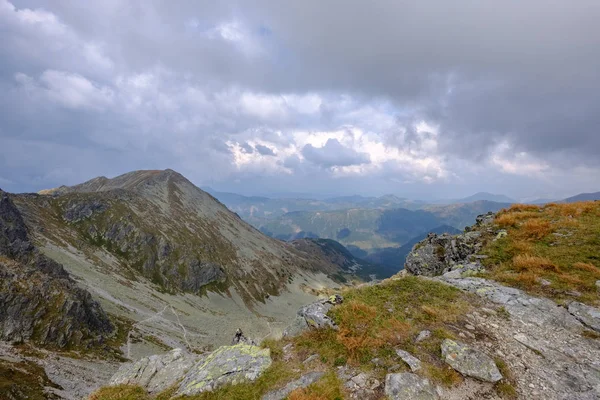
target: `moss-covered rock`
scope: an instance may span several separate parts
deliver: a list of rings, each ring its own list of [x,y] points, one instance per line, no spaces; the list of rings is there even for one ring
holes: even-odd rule
[[[221,386],[228,384],[236,384],[256,380],[271,364],[270,350],[246,344],[238,344],[234,346],[223,346],[216,350],[207,357],[196,364],[187,374],[180,385],[176,395],[193,395],[207,391],[211,391]]]

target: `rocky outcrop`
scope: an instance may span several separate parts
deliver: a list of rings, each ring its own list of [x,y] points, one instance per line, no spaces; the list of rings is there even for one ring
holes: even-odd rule
[[[338,295],[332,295],[329,299],[309,304],[300,308],[295,319],[284,331],[283,336],[290,337],[296,336],[311,328],[316,328],[316,329],[328,327],[333,329],[337,329],[337,325],[335,323],[327,314],[330,309],[336,304],[340,304],[343,300],[342,296]]]
[[[20,213],[6,193],[0,191],[0,339],[15,342],[32,340],[39,344],[63,348],[69,346],[89,345],[102,342],[103,338],[111,334],[113,327],[104,311],[88,292],[78,287],[61,265],[38,252],[29,239],[27,229]]]
[[[155,355],[143,358],[135,363],[130,363],[122,365],[108,383],[113,386],[122,384],[141,386],[151,393],[158,393],[167,389],[179,382],[198,360],[199,356],[189,353],[179,348],[162,355]]]
[[[194,365],[185,376],[178,389],[176,395],[195,395],[206,391],[210,391],[227,384],[237,384],[243,382],[255,381],[271,364],[270,350],[246,344],[238,344],[233,346],[223,346],[218,349]]]
[[[476,217],[476,224],[466,228],[464,233],[456,235],[430,233],[426,239],[416,244],[405,260],[405,270],[414,275],[437,276],[454,270],[458,270],[452,277],[457,277],[467,271],[477,271],[481,269],[481,264],[475,255],[482,248],[481,231],[486,227],[490,228],[494,218],[493,212]]]
[[[387,374],[385,382],[385,394],[391,400],[435,400],[439,398],[434,386],[430,383],[428,379],[424,378],[412,373],[396,373],[392,374]]]
[[[429,234],[427,238],[413,247],[413,249],[406,259],[405,268],[408,272],[414,275],[437,276],[449,271],[455,267],[460,268],[466,264],[471,264],[469,257],[474,254],[482,248],[479,239],[481,234],[477,231],[473,231],[458,235],[452,235],[446,234],[438,235],[434,233]],[[474,265],[470,265],[469,269],[476,269]]]
[[[450,366],[462,374],[468,376],[484,381],[495,383],[503,378],[494,361],[488,355],[465,344],[448,339],[445,339],[441,345],[442,357]]]
[[[262,400],[282,400],[286,399],[289,394],[295,390],[308,387],[310,385],[318,381],[324,374],[324,372],[311,372],[306,374],[305,374],[298,379],[288,383],[287,385],[280,389],[273,391],[269,392],[262,397]]]

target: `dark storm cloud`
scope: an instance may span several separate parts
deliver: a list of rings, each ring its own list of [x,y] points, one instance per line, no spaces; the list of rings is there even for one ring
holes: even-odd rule
[[[311,185],[310,168],[299,168],[301,154],[308,161],[325,167],[377,163],[381,181],[398,178],[398,171],[407,171],[421,159],[432,159],[440,177],[452,177],[476,188],[482,177],[464,173],[467,168],[507,175],[504,187],[510,188],[510,176],[529,171],[557,177],[567,169],[582,190],[593,190],[591,176],[598,172],[600,144],[600,27],[600,1],[537,0],[494,2],[454,0],[364,2],[343,0],[287,2],[259,1],[250,6],[244,1],[155,1],[89,1],[83,6],[69,2],[0,0],[0,89],[5,95],[0,97],[0,183],[14,190],[29,190],[137,168],[154,168],[157,163],[191,173],[191,178],[235,180],[242,167],[234,164],[236,142],[244,156],[273,160],[273,168],[282,165],[297,174],[293,180]],[[331,138],[323,148],[294,143],[296,130],[323,132],[342,129],[350,124],[386,146],[378,152],[403,151],[392,168],[363,148],[359,139],[343,144]],[[73,167],[75,153],[85,154],[86,168]],[[546,188],[560,190],[561,184],[549,179],[539,184]],[[427,134],[415,127],[423,120],[432,128]],[[21,162],[9,152],[26,148]],[[265,143],[252,149],[253,139]],[[297,155],[281,150],[295,147]]]
[[[344,146],[336,139],[329,139],[323,147],[315,147],[310,144],[305,145],[302,151],[304,158],[313,163],[328,168],[338,166],[346,166],[366,164],[370,163],[369,155],[363,152],[359,152]]]

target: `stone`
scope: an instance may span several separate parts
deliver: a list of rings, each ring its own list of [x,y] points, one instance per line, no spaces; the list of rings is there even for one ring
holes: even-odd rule
[[[415,245],[407,257],[405,263],[405,268],[409,273],[414,275],[435,276],[440,275],[451,270],[460,268],[464,270],[479,269],[479,263],[469,263],[469,258],[480,250],[482,245],[480,239],[481,233],[476,231],[471,231],[456,235],[430,233],[427,238]],[[465,268],[465,264],[472,264],[467,267]],[[456,271],[455,275],[460,274]]]
[[[140,359],[139,361],[122,365],[109,381],[109,385],[114,386],[122,384],[131,385],[138,385],[144,388],[151,393],[157,393],[165,390],[180,381],[194,364],[197,363],[199,357],[186,352],[180,347],[162,355],[154,355]]]
[[[439,398],[434,386],[430,383],[428,379],[424,378],[412,373],[394,373],[386,375],[385,386],[385,394],[391,400],[434,400]]]
[[[431,337],[431,332],[428,330],[424,330],[420,332],[419,333],[415,339],[415,343],[418,343],[427,339]]]
[[[304,359],[303,364],[308,364],[312,362],[313,361],[317,360],[319,357],[319,355],[318,354],[314,354],[310,356],[305,360]]]
[[[309,329],[309,326],[304,317],[299,316],[297,315],[291,324],[286,327],[283,333],[283,337],[294,337],[299,335]]]
[[[583,304],[579,302],[573,302],[568,305],[568,310],[575,318],[588,327],[600,333],[600,310],[597,308]]]
[[[232,346],[222,346],[192,367],[186,375],[180,385],[175,396],[184,395],[194,395],[207,391],[211,391],[226,384],[236,384],[253,381],[260,377],[271,364],[270,350],[257,347],[245,344],[239,344]]]
[[[454,341],[446,338],[442,343],[441,347],[442,353],[442,357],[446,363],[459,372],[464,375],[472,377],[480,380],[495,383],[503,378],[493,359],[488,356],[484,353],[472,348],[466,344]]]
[[[508,236],[508,232],[504,229],[502,229],[498,231],[495,238],[497,241],[497,239],[501,239]]]
[[[409,353],[401,349],[396,349],[396,353],[410,368],[412,372],[415,372],[421,369],[421,361]]]
[[[331,318],[327,316],[327,312],[335,305],[327,301],[320,301],[303,306],[298,310],[296,319],[284,330],[283,336],[288,337],[296,336],[309,329],[310,328],[314,328],[318,329],[328,327],[335,329],[338,329],[335,323]],[[344,301],[338,294],[339,299],[333,301]]]
[[[318,381],[324,374],[324,372],[311,372],[302,376],[298,379],[288,383],[287,385],[280,389],[269,392],[262,397],[262,400],[284,400],[292,392],[297,389],[305,388],[314,383]]]

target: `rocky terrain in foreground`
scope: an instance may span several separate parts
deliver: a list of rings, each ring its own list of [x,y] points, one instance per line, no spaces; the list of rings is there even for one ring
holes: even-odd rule
[[[283,340],[263,342],[263,347],[245,347],[242,355],[230,358],[240,345],[225,346],[207,356],[184,356],[177,352],[140,360],[137,364],[124,365],[110,382],[120,391],[143,387],[140,399],[160,393],[168,398],[214,399],[223,398],[302,399],[306,398],[405,399],[598,399],[600,395],[600,314],[598,299],[573,290],[545,289],[550,297],[531,294],[542,289],[532,286],[522,290],[488,279],[497,276],[487,260],[495,246],[511,245],[509,238],[534,232],[538,235],[540,223],[514,222],[509,230],[499,227],[508,217],[489,214],[478,218],[476,225],[463,234],[432,236],[417,244],[407,260],[406,272],[381,283],[343,290],[344,300],[334,297],[302,307]],[[564,277],[581,267],[581,260],[570,271],[563,267],[540,269],[537,285],[552,287],[557,284],[547,272],[562,273]],[[576,214],[560,209],[569,218],[581,217],[579,222],[600,216],[598,205]],[[566,233],[547,230],[548,239],[557,247]],[[588,261],[584,276],[594,280],[600,270]],[[528,259],[531,265],[527,271],[514,269],[513,274],[536,273],[531,254]],[[113,389],[108,387],[96,395],[99,400]],[[525,256],[521,255],[512,260],[516,269]],[[581,228],[571,223],[571,238]]]

